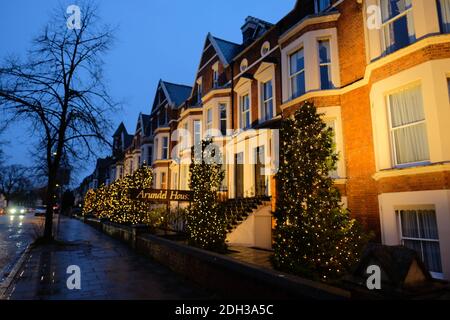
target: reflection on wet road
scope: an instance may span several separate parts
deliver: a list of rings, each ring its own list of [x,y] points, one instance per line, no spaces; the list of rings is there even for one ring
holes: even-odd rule
[[[44,218],[40,217],[35,217],[31,214],[23,215],[15,214],[17,215],[8,215],[0,216],[0,281],[4,278],[5,273],[9,272],[13,262],[17,259],[26,247],[35,239],[37,234],[41,231],[44,222]]]

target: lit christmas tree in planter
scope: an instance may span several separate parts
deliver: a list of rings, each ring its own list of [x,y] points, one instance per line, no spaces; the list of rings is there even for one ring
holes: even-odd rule
[[[225,212],[222,206],[218,200],[218,193],[221,183],[224,178],[224,173],[220,162],[221,156],[219,151],[215,149],[211,141],[203,141],[201,146],[192,147],[192,162],[190,166],[190,188],[193,193],[192,198],[192,202],[188,210],[187,217],[187,230],[190,244],[197,247],[218,252],[226,252],[226,225]]]
[[[277,176],[277,208],[275,214],[276,221],[273,262],[276,268],[310,278],[325,280],[339,278],[356,263],[368,239],[357,222],[350,218],[349,212],[341,205],[341,196],[329,174],[331,171],[335,170],[338,156],[334,151],[333,133],[332,129],[328,128],[317,113],[315,106],[306,102],[292,117],[284,120],[280,134],[280,166]]]

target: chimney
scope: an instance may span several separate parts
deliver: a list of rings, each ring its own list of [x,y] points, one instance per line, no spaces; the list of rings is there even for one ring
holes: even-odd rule
[[[258,21],[257,19],[250,16],[248,16],[245,21],[244,25],[241,28],[242,33],[243,37],[243,44],[246,44],[250,42],[255,39],[255,34],[258,28]]]

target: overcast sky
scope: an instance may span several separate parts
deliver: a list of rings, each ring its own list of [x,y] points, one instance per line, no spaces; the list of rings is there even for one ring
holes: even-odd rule
[[[116,126],[123,120],[129,132],[134,131],[139,112],[149,113],[155,89],[159,79],[189,85],[193,84],[206,34],[210,32],[215,36],[240,43],[241,37],[240,28],[248,14],[270,22],[276,22],[293,8],[295,0],[153,0],[100,0],[100,15],[106,23],[119,26],[116,36],[117,40],[114,47],[105,59],[105,70],[112,96],[118,101],[124,101],[123,112],[114,116],[113,121]],[[60,3],[65,5],[76,4],[76,1],[44,0],[0,0],[0,60],[9,54],[24,54],[30,46],[30,42],[48,21],[51,11]],[[4,148],[9,163],[18,163],[30,166],[29,150],[33,142],[25,124],[15,124],[0,140],[7,140],[8,144]],[[80,181],[94,169],[94,160],[86,168],[74,174],[75,180]]]

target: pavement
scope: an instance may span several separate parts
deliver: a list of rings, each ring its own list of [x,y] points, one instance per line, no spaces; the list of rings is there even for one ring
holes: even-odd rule
[[[130,299],[145,300],[207,299],[217,297],[214,293],[208,292],[189,282],[165,267],[148,258],[135,253],[126,245],[105,235],[80,221],[63,217],[60,222],[58,237],[61,243],[50,245],[33,247],[26,257],[15,278],[4,297],[13,300],[126,300]],[[67,280],[75,274],[67,274],[69,266],[79,266],[81,288],[70,290],[67,285]]]

